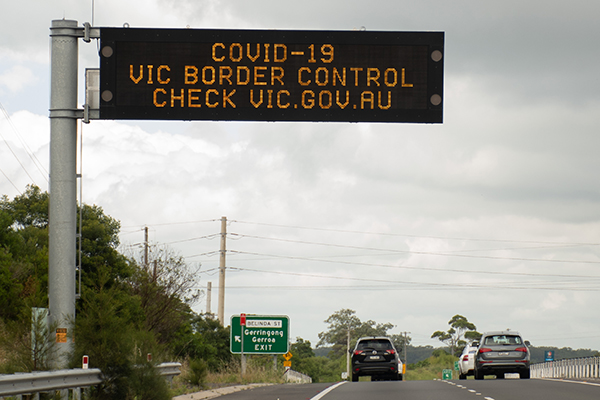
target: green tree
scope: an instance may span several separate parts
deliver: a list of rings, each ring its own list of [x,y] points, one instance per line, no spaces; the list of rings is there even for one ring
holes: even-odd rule
[[[143,265],[140,261],[135,268],[135,272],[131,280],[131,284],[134,294],[140,297],[142,307],[146,316],[145,325],[147,330],[154,332],[157,336],[160,343],[170,343],[183,324],[198,322],[189,318],[190,307],[198,298],[200,293],[196,289],[198,282],[198,275],[199,266],[193,269],[186,263],[184,258],[165,246],[154,246],[155,248],[148,266]]]
[[[28,186],[25,192],[11,200],[4,196],[0,199],[0,305],[0,319],[7,321],[16,321],[21,318],[25,318],[28,307],[47,307],[48,257],[48,231],[47,227],[48,211],[48,195],[35,186]]]
[[[468,343],[463,339],[476,340],[482,335],[476,331],[476,326],[470,322],[464,316],[456,314],[458,315],[453,316],[449,322],[450,328],[446,331],[435,331],[430,338],[436,338],[450,347],[452,357],[458,352]]]
[[[290,350],[293,356],[292,361],[294,370],[305,374],[311,376],[314,382],[317,376],[312,376],[317,372],[312,370],[314,366],[311,360],[315,357],[314,351],[312,349],[310,341],[306,341],[300,337],[296,337],[296,342],[291,345]]]
[[[347,309],[343,309],[332,313],[324,322],[330,325],[327,330],[318,334],[319,340],[317,347],[329,344],[332,344],[332,350],[329,358],[338,358],[346,353],[348,342],[348,337],[352,338],[353,334],[363,325],[354,310]]]
[[[108,273],[99,273],[98,291],[84,288],[79,313],[75,322],[75,349],[71,362],[71,367],[79,367],[82,355],[88,355],[90,367],[100,369],[103,373],[103,382],[93,390],[92,399],[133,399],[138,398],[164,400],[170,398],[163,379],[159,379],[146,360],[147,353],[153,354],[153,359],[160,361],[163,348],[156,342],[155,336],[144,328],[144,315],[138,297],[133,296],[120,286],[107,284],[106,280],[110,279]]]
[[[134,262],[118,252],[120,226],[120,222],[109,216],[105,215],[102,207],[85,205],[78,211],[82,213],[82,251],[81,258],[83,286],[98,291],[102,289],[102,285],[108,287],[116,285],[124,288],[135,271]]]
[[[77,210],[82,219],[81,240],[81,296],[76,305],[76,319],[74,323],[75,347],[70,364],[74,367],[80,365],[82,354],[90,355],[90,366],[101,368],[106,380],[92,396],[99,399],[167,398],[164,380],[155,378],[151,365],[144,365],[146,353],[152,353],[154,360],[174,359],[172,343],[179,332],[189,331],[209,344],[201,346],[205,358],[225,358],[224,353],[228,355],[228,334],[211,326],[212,321],[198,321],[190,306],[199,294],[191,291],[197,280],[184,264],[182,258],[166,254],[157,259],[157,273],[152,273],[118,251],[120,222],[108,215],[98,206],[84,205]],[[31,308],[48,306],[48,216],[49,194],[31,185],[24,193],[10,200],[5,196],[0,198],[0,305],[0,351],[2,363],[0,371],[6,372],[25,371],[42,368],[52,349],[43,342],[45,337],[52,334],[52,327],[37,326],[32,338]],[[35,343],[33,358],[31,353],[33,338]],[[208,339],[214,332],[214,338]]]
[[[215,371],[227,364],[231,360],[229,328],[222,327],[219,321],[211,314],[199,315],[188,313],[189,323],[182,324],[176,335],[175,339],[170,343],[172,353],[177,358],[183,358],[187,357],[193,360],[203,359],[210,370]]]

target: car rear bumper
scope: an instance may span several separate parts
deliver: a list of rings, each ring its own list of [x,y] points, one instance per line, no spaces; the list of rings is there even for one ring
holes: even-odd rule
[[[365,376],[383,374],[398,374],[398,364],[391,362],[387,362],[385,363],[355,363],[352,367],[352,372],[354,375]]]
[[[517,373],[531,369],[530,368],[530,362],[496,362],[480,363],[478,362],[476,366],[477,370],[485,374],[500,373]]]

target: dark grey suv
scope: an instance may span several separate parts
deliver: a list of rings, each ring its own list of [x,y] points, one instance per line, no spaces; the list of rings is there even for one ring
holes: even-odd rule
[[[355,348],[352,352],[352,381],[355,382],[359,380],[359,376],[371,376],[371,380],[378,380],[382,379],[389,380],[398,380],[402,378],[398,371],[398,354],[390,339],[386,337],[362,337],[357,342]]]
[[[530,379],[530,353],[528,348],[529,342],[524,341],[519,333],[514,331],[499,331],[497,332],[487,332],[482,335],[475,359],[474,374],[475,379],[483,379],[485,375],[495,375],[499,379],[504,378],[504,373],[519,373],[521,379]]]

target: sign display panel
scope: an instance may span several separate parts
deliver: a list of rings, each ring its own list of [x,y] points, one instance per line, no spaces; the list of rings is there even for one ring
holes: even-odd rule
[[[393,122],[441,123],[443,118],[443,86],[444,32],[322,31],[170,29],[100,28],[100,119],[288,121]]]
[[[243,342],[244,354],[286,354],[289,350],[289,316],[272,316],[246,315],[245,327],[241,325],[241,316],[232,316],[230,328],[230,351],[235,354],[241,353]]]

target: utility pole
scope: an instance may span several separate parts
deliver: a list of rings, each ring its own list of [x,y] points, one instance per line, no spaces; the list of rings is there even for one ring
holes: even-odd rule
[[[227,219],[224,215],[221,219],[221,231],[220,254],[219,279],[219,291],[218,314],[218,319],[222,326],[225,326],[224,310],[225,292],[225,285],[226,251],[226,235]]]
[[[346,353],[347,361],[347,376],[349,380],[350,378],[350,372],[351,374],[350,367],[350,319],[348,320],[347,333],[347,349]]]
[[[211,305],[212,287],[212,282],[207,282],[207,293],[206,308],[206,312],[207,314],[211,314]]]
[[[404,334],[403,348],[404,358],[404,365],[408,366],[407,363],[407,343],[408,337],[406,336],[412,332],[402,332],[400,333]]]
[[[147,271],[149,267],[148,260],[149,251],[148,232],[148,226],[144,227],[144,267]]]

